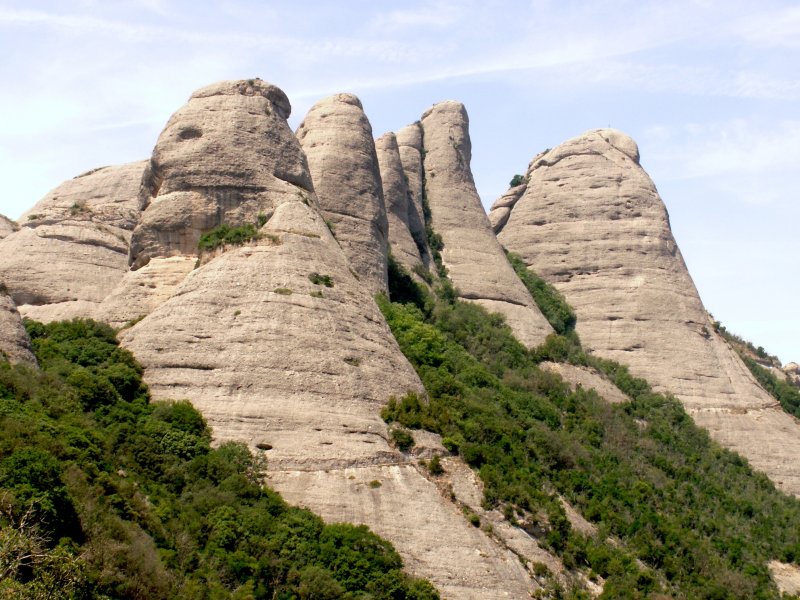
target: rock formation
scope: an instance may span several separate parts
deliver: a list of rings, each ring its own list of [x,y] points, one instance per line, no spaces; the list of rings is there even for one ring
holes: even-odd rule
[[[19,228],[18,224],[5,216],[0,214],[0,240],[6,237],[10,234],[18,230]]]
[[[0,285],[0,360],[5,359],[13,363],[24,363],[35,367],[37,362],[32,352],[30,340],[23,325],[21,317],[12,299],[6,292],[4,286]]]
[[[127,270],[128,243],[138,216],[138,193],[145,163],[139,162],[126,165],[96,169],[66,182],[53,190],[23,216],[21,228],[0,241],[0,276],[23,315],[43,321],[91,315]]]
[[[141,220],[132,236],[130,261],[136,270],[155,257],[197,256],[199,236],[224,222],[233,225],[253,224],[268,219],[280,203],[302,199],[309,201],[309,193],[313,188],[304,157],[286,121],[291,109],[289,102],[282,90],[259,79],[243,81],[226,81],[211,85],[194,92],[187,103],[172,116],[158,139],[144,177],[141,202],[143,211]]]
[[[411,232],[410,222],[417,213],[410,200],[411,196],[403,169],[396,137],[394,133],[387,133],[376,140],[376,148],[388,218],[388,238],[394,258],[413,275],[421,268],[428,269],[423,260],[421,251]]]
[[[494,235],[477,193],[470,169],[471,153],[467,114],[462,104],[448,101],[435,105],[422,116],[425,192],[430,208],[433,227],[444,243],[442,258],[451,279],[463,299],[478,303],[489,311],[504,314],[512,330],[521,342],[530,347],[540,344],[552,329],[507,260],[501,247]]]
[[[508,216],[495,216],[500,241],[510,250],[521,255],[529,267],[556,286],[575,309],[578,317],[577,330],[586,350],[628,365],[634,375],[645,377],[660,390],[676,394],[695,420],[722,444],[744,455],[756,469],[763,471],[784,490],[800,495],[800,427],[755,381],[732,349],[715,333],[671,233],[667,212],[651,180],[640,166],[638,149],[634,141],[620,132],[606,129],[588,132],[536,157],[529,167],[526,191],[513,203],[506,195],[492,212],[509,210]]]
[[[436,276],[435,267],[427,239],[425,210],[423,205],[424,189],[424,178],[422,128],[418,121],[398,131],[395,135],[409,197],[408,223],[410,232],[416,244],[420,249],[421,258],[425,266]]]
[[[195,267],[198,258],[192,256],[154,257],[144,266],[136,270],[129,270],[93,314],[95,318],[117,328],[147,315],[173,295],[177,287]]]
[[[322,214],[331,225],[335,235],[357,275],[373,293],[387,291],[387,263],[388,225],[381,180],[371,126],[358,99],[350,94],[336,94],[317,103],[311,108],[296,133],[305,153]]]
[[[323,218],[302,150],[285,123],[290,109],[280,90],[261,81],[218,84],[218,95],[200,91],[172,118],[160,138],[145,182],[146,206],[131,246],[131,270],[101,307],[114,324],[147,315],[120,333],[121,341],[144,364],[146,380],[156,400],[190,398],[211,425],[216,441],[241,440],[268,457],[270,482],[286,499],[308,506],[327,519],[364,523],[393,542],[413,573],[428,578],[451,598],[493,598],[524,597],[537,586],[514,553],[467,522],[458,508],[424,477],[414,460],[393,447],[379,411],[392,395],[424,391],[414,370],[401,353],[373,298],[375,286],[357,275],[341,237],[337,243]],[[252,223],[261,214],[265,221],[256,239],[216,250],[197,259],[197,239],[202,231],[220,221]],[[363,247],[386,252],[385,232],[363,220],[351,231],[362,236]],[[235,136],[250,133],[239,164],[221,150]],[[342,162],[342,181],[363,181],[366,172],[358,164]],[[179,146],[203,140],[204,150],[188,148],[182,159]],[[307,143],[323,131],[310,126],[308,121]],[[207,160],[208,180],[194,162]],[[383,207],[380,193],[365,208]],[[221,159],[216,163],[204,155],[213,150]],[[364,154],[375,154],[371,138]],[[360,111],[357,101],[343,103]],[[277,175],[292,172],[291,180]],[[187,128],[193,134],[181,141]]]

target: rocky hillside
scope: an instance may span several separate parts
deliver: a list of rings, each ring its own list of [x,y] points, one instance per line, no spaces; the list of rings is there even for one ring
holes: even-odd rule
[[[590,537],[598,532],[563,500],[547,518],[482,502],[489,475],[479,480],[450,441],[426,431],[407,432],[385,422],[381,411],[394,398],[440,399],[449,384],[431,388],[432,369],[443,369],[454,353],[429,366],[415,361],[408,340],[399,346],[385,317],[385,295],[396,290],[398,271],[424,313],[437,297],[500,314],[494,325],[508,324],[523,354],[553,341],[553,328],[503,250],[511,250],[562,294],[577,312],[577,332],[587,352],[629,365],[632,373],[679,397],[692,417],[724,446],[738,451],[786,492],[800,496],[800,425],[762,388],[710,322],[672,237],[665,207],[641,166],[635,142],[613,130],[591,131],[533,159],[524,180],[501,197],[487,216],[478,196],[470,168],[469,120],[463,104],[449,101],[433,105],[416,123],[374,139],[369,120],[356,96],[341,93],[314,104],[295,133],[289,127],[290,101],[278,87],[256,79],[222,82],[200,89],[169,119],[148,160],[91,171],[57,187],[24,216],[20,225],[0,219],[0,350],[13,360],[35,363],[19,314],[44,322],[85,316],[119,327],[118,339],[144,367],[144,378],[156,400],[190,399],[210,424],[216,444],[239,440],[267,459],[269,483],[289,501],[310,508],[327,520],[363,523],[393,543],[411,574],[429,579],[448,599],[526,598],[544,590],[545,580],[603,591],[596,575],[564,561],[564,548],[544,538],[559,514]],[[632,400],[595,367],[544,362],[554,381],[567,380],[578,395],[590,387],[620,406]],[[445,473],[419,462],[445,457]],[[469,382],[483,378],[477,365]]]
[[[633,140],[616,130],[592,130],[540,155],[531,162],[524,183],[499,199],[492,210],[494,228],[502,244],[522,257],[528,266],[557,287],[577,312],[579,337],[590,352],[628,365],[636,376],[645,377],[659,390],[677,395],[693,418],[723,445],[736,450],[790,494],[800,495],[800,424],[780,408],[773,397],[764,391],[729,345],[717,334],[692,281],[670,229],[666,208],[654,185],[639,164],[639,149]]]

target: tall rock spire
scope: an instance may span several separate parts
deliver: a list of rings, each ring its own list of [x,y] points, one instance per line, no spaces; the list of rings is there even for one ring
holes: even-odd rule
[[[552,330],[527,290],[514,272],[494,234],[477,192],[470,169],[471,153],[467,114],[463,104],[447,101],[435,105],[422,116],[425,194],[430,207],[433,228],[441,236],[444,246],[441,254],[450,278],[463,299],[476,302],[490,311],[503,314],[514,333],[521,342],[530,347],[540,344]]]
[[[376,140],[376,148],[387,211],[389,228],[388,235],[391,248],[395,259],[411,273],[420,267],[426,267],[423,260],[421,249],[411,233],[410,221],[416,213],[411,201],[411,193],[408,188],[407,178],[404,172],[395,134],[390,132],[385,134]]]
[[[297,130],[297,137],[308,159],[308,164],[322,213],[332,226],[334,234],[358,276],[373,293],[388,291],[387,275],[388,223],[379,168],[371,126],[357,97],[351,94],[337,94],[315,103]]]
[[[516,200],[504,196],[491,212],[502,243],[560,290],[577,312],[577,331],[585,347],[600,356],[628,364],[635,375],[647,378],[659,390],[677,395],[697,423],[707,428],[715,439],[744,456],[786,491],[800,495],[800,427],[756,382],[730,347],[715,333],[672,234],[667,211],[652,181],[639,164],[639,149],[633,140],[617,130],[592,130],[536,157],[529,167],[527,188]]]

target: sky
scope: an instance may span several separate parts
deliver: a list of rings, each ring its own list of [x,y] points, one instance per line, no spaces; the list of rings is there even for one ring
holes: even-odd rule
[[[536,153],[590,129],[609,126],[623,131],[639,142],[642,165],[655,182],[669,212],[673,231],[706,308],[728,328],[786,361],[800,362],[799,253],[800,194],[793,179],[800,165],[800,3],[796,1],[682,0],[525,0],[391,0],[287,1],[227,0],[205,3],[195,0],[0,0],[0,177],[4,183],[0,199],[0,213],[16,219],[58,183],[95,167],[147,158],[169,116],[185,102],[193,90],[218,80],[260,77],[283,88],[294,105],[290,125],[295,128],[314,101],[343,90],[359,95],[376,136],[415,121],[431,104],[448,98],[464,102],[469,113],[473,151],[472,170],[486,209]]]

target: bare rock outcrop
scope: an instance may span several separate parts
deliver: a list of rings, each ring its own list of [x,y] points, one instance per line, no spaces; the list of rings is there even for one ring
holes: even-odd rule
[[[418,121],[399,130],[395,135],[398,147],[403,173],[409,196],[409,205],[408,220],[409,230],[420,251],[422,261],[432,274],[436,276],[432,255],[428,243],[425,225],[426,221],[424,205],[424,178],[422,128]]]
[[[187,103],[172,116],[158,139],[144,177],[141,201],[143,211],[141,221],[133,233],[130,257],[131,266],[137,270],[155,257],[196,256],[200,235],[224,222],[232,225],[255,224],[270,217],[278,204],[301,198],[309,202],[313,188],[304,157],[286,121],[292,108],[282,90],[259,79],[242,81],[226,81],[211,85],[194,92]]]
[[[513,207],[522,196],[527,188],[527,182],[519,185],[510,187],[502,196],[495,201],[488,216],[494,233],[499,233],[505,225]]]
[[[43,321],[80,316],[89,317],[127,270],[127,259],[130,236],[138,218],[138,194],[145,164],[143,161],[119,166],[99,168],[67,181],[50,192],[23,216],[23,225],[0,242],[0,275],[22,314]]]
[[[177,287],[194,268],[197,260],[191,256],[173,256],[164,258],[160,257],[151,259],[146,265],[136,270],[129,270],[105,299],[95,312],[95,318],[116,328],[144,317],[173,295]]]
[[[391,540],[404,558],[407,571],[417,576],[429,578],[442,593],[442,597],[463,600],[504,600],[528,598],[539,587],[520,560],[555,561],[520,529],[500,521],[521,538],[526,537],[527,544],[519,551],[513,542],[506,546],[469,524],[456,504],[450,501],[436,485],[421,475],[415,465],[393,465],[343,469],[339,472],[311,472],[275,473],[269,481],[287,500],[307,507],[334,520],[368,524],[377,533]],[[434,537],[428,538],[423,532],[435,532]]]
[[[9,234],[13,233],[19,229],[18,224],[14,221],[1,214],[0,215],[0,240],[8,236]]]
[[[25,329],[20,315],[12,299],[6,292],[4,287],[0,283],[0,359],[5,359],[13,364],[20,363],[36,366],[37,362],[32,352],[30,340]]]
[[[666,209],[654,185],[639,164],[639,151],[634,141],[616,130],[593,130],[537,157],[529,166],[527,189],[514,204],[498,237],[508,249],[521,255],[528,266],[559,288],[578,315],[577,330],[585,347],[600,356],[628,364],[635,375],[645,377],[659,390],[676,394],[699,425],[703,426],[722,444],[740,453],[787,492],[800,495],[800,424],[777,406],[775,400],[759,386],[731,348],[715,333],[672,235]]]
[[[420,268],[427,268],[423,261],[420,248],[411,233],[410,222],[416,212],[410,200],[411,195],[401,161],[395,133],[386,133],[375,141],[388,219],[388,239],[394,258],[413,275]]]
[[[387,292],[387,273],[388,222],[372,129],[358,98],[351,94],[337,94],[318,102],[311,108],[297,131],[297,137],[306,155],[322,214],[330,222],[335,236],[348,258],[353,269],[372,293]]]
[[[514,333],[523,344],[532,347],[542,343],[552,329],[507,260],[494,234],[477,192],[470,169],[471,153],[467,114],[463,104],[447,101],[435,105],[422,116],[425,194],[430,207],[433,228],[442,238],[444,247],[441,253],[450,278],[463,299],[476,302],[490,311],[503,314]]]

